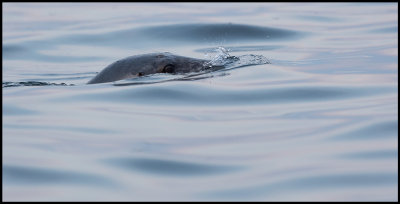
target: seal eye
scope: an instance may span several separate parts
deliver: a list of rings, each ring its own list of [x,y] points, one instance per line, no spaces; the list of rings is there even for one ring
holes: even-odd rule
[[[166,65],[162,70],[162,73],[173,73],[175,69],[175,66],[171,64]]]
[[[140,72],[136,74],[138,75],[136,76],[140,76],[138,77],[145,75],[141,72]]]

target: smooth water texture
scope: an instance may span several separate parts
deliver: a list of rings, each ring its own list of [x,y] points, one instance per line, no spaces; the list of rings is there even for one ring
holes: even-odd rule
[[[3,3],[3,79],[2,195],[4,201],[237,201],[398,201],[398,3],[392,3],[178,3],[32,3]],[[194,58],[211,59],[225,48],[231,56],[242,57],[234,67],[194,76],[159,74],[115,82],[89,85],[85,84],[105,67],[115,61],[133,55],[157,52],[166,52]],[[271,63],[261,63],[264,58]]]

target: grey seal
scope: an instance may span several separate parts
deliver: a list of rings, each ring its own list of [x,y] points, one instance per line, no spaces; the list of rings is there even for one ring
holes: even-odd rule
[[[181,73],[196,72],[203,71],[207,69],[213,68],[210,64],[208,60],[199,59],[175,55],[168,52],[161,53],[156,53],[137,55],[131,56],[117,61],[109,65],[105,68],[92,79],[87,84],[92,84],[110,82],[142,76],[157,73],[172,73],[170,74]]]

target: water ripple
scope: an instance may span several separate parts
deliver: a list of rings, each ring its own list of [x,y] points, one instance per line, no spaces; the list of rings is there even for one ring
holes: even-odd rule
[[[224,198],[249,199],[253,199],[258,196],[269,197],[273,197],[276,193],[283,192],[294,191],[307,192],[321,190],[329,190],[334,192],[335,189],[340,189],[344,187],[349,188],[353,187],[382,186],[392,186],[397,185],[397,179],[398,177],[397,173],[367,173],[353,174],[349,173],[347,174],[342,174],[320,175],[291,179],[270,184],[251,187],[245,187],[229,190],[224,190],[217,192],[212,192],[205,196],[209,197]]]
[[[76,172],[63,170],[57,170],[41,168],[31,167],[27,167],[8,165],[3,165],[3,183],[12,184],[38,185],[45,184],[43,185],[51,184],[55,184],[60,185],[69,184],[78,185],[103,186],[108,187],[114,183],[107,179],[100,176],[92,175],[94,174]]]
[[[171,176],[203,176],[230,172],[239,169],[239,167],[233,166],[220,165],[212,164],[206,164],[196,163],[184,161],[177,161],[161,159],[145,158],[114,158],[110,159],[106,162],[129,171],[146,173],[158,175]]]
[[[294,103],[318,101],[340,100],[365,96],[371,96],[379,94],[385,94],[394,90],[389,87],[358,87],[322,86],[317,87],[311,86],[293,87],[275,87],[273,86],[269,87],[246,89],[241,88],[235,89],[231,89],[224,87],[212,87],[202,84],[187,83],[183,86],[178,82],[171,82],[167,84],[153,84],[145,86],[130,86],[119,89],[113,89],[105,90],[100,93],[88,93],[83,96],[78,96],[82,99],[85,98],[89,100],[109,100],[117,102],[126,101],[124,102],[137,103],[171,105],[227,105],[250,104],[290,103]]]
[[[370,123],[358,128],[349,131],[338,135],[336,135],[329,139],[336,140],[356,140],[377,139],[385,139],[396,138],[398,135],[398,121],[396,120],[397,121],[391,120],[393,121],[387,121],[374,123]]]

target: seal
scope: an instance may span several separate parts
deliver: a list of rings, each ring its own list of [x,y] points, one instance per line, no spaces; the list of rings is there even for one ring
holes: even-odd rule
[[[109,65],[105,68],[92,79],[87,84],[92,84],[110,82],[126,79],[133,78],[156,73],[172,73],[170,74],[180,73],[197,72],[212,68],[209,64],[210,60],[206,60],[174,55],[168,52],[162,53],[156,53],[137,55],[128,57],[117,61]]]

